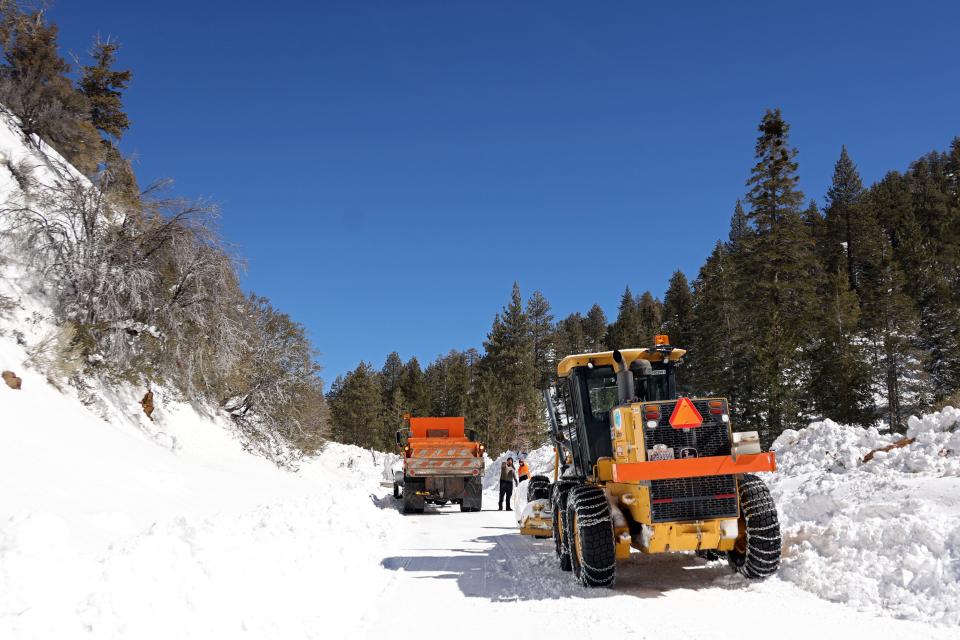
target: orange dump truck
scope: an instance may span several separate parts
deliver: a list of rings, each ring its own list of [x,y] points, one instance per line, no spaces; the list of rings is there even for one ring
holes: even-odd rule
[[[426,503],[441,505],[449,503],[459,504],[461,511],[469,512],[481,510],[484,445],[479,443],[474,430],[465,430],[464,417],[421,417],[408,419],[407,429],[396,432],[396,438],[403,461],[403,469],[394,473],[394,497],[403,500],[403,513],[422,513]]]

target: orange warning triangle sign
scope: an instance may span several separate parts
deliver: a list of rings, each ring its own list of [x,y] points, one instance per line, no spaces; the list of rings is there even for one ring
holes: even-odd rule
[[[687,398],[682,398],[677,402],[669,420],[669,422],[673,428],[679,429],[684,428],[694,428],[702,425],[703,419],[701,415],[692,402]]]

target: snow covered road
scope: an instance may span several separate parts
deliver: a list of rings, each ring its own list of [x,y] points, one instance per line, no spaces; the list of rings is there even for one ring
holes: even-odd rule
[[[343,629],[362,637],[419,638],[438,637],[448,630],[455,638],[488,638],[495,632],[590,638],[739,638],[748,639],[836,637],[956,638],[956,629],[934,628],[921,623],[881,618],[821,599],[778,579],[752,584],[731,573],[723,562],[708,563],[690,555],[636,556],[620,566],[615,589],[588,590],[576,584],[570,574],[561,572],[555,564],[551,540],[539,541],[518,535],[511,512],[489,511],[497,498],[489,493],[484,496],[486,511],[464,515],[455,507],[429,507],[426,514],[405,516],[390,534],[381,564],[385,574],[380,584],[371,586],[375,596],[369,599],[369,609],[355,625]],[[387,497],[376,502],[386,509],[395,508]]]

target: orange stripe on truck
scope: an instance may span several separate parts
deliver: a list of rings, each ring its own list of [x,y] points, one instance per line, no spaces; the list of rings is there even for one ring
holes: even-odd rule
[[[717,456],[698,458],[612,464],[612,474],[615,482],[628,482],[725,475],[732,475],[753,472],[773,471],[777,468],[774,451],[756,454],[741,454],[735,459],[731,456]]]

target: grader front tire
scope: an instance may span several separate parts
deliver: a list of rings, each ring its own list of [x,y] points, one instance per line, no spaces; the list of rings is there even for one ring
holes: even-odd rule
[[[745,473],[739,483],[739,491],[741,514],[741,535],[738,539],[734,550],[728,552],[728,562],[732,569],[749,579],[763,579],[775,574],[779,566],[781,554],[781,534],[776,506],[766,485],[759,477]]]
[[[613,525],[609,506],[605,493],[601,488],[589,485],[581,485],[571,490],[568,496],[567,515],[567,525],[572,568],[574,574],[585,587],[608,587],[614,585],[616,574],[616,563]]]

